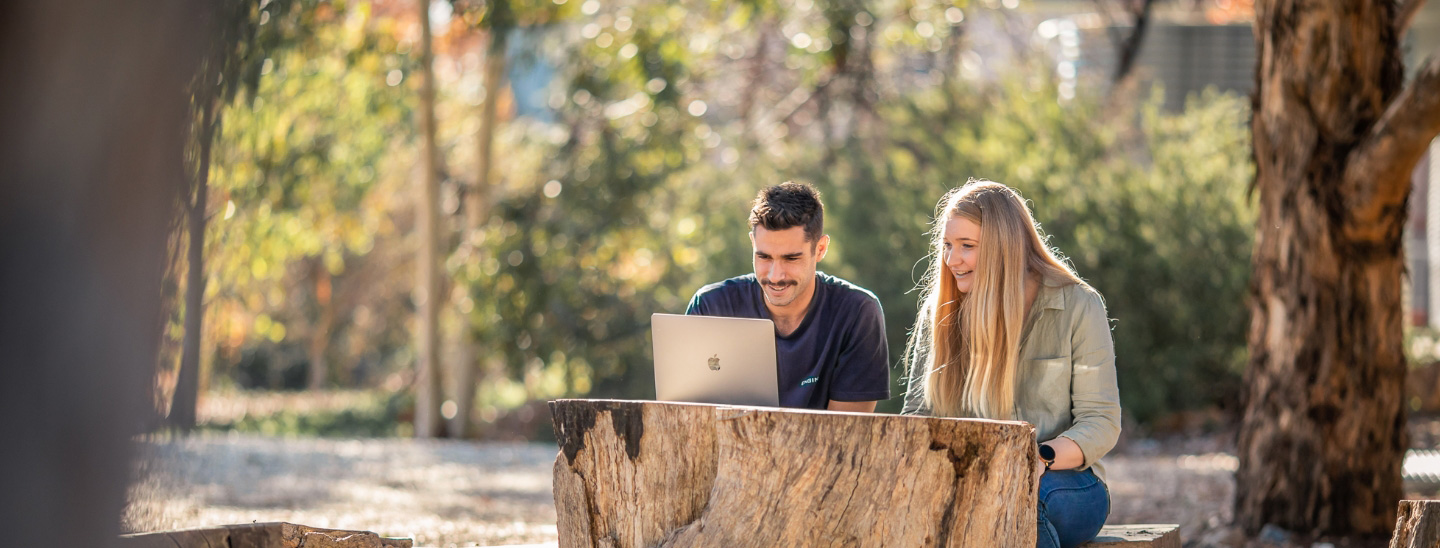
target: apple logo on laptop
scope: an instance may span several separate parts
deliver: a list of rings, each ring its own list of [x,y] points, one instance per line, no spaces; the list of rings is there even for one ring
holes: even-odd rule
[[[718,371],[720,368],[720,361],[717,353],[708,359],[708,363],[709,369]]]

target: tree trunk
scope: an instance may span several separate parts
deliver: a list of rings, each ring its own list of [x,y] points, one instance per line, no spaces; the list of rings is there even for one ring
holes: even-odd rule
[[[1399,503],[1399,514],[1389,548],[1433,548],[1440,545],[1440,501],[1421,501],[1407,500]]]
[[[482,251],[473,238],[482,228],[490,205],[493,165],[493,144],[498,118],[497,106],[503,90],[506,67],[505,51],[508,28],[492,25],[490,31],[491,39],[485,55],[485,97],[481,107],[481,123],[478,136],[476,183],[469,196],[467,207],[467,237],[462,240],[471,247],[471,260],[478,260]],[[461,358],[456,368],[455,389],[457,412],[447,425],[449,436],[453,438],[468,438],[474,433],[471,418],[480,368],[477,332],[469,320],[469,315],[462,311],[462,347],[458,353]],[[492,13],[504,10],[509,6],[504,0],[499,0],[492,8]]]
[[[417,354],[416,397],[414,420],[414,436],[424,438],[434,437],[443,433],[438,400],[442,394],[438,355],[438,308],[440,293],[437,259],[438,237],[438,183],[435,105],[432,41],[429,19],[429,0],[416,1],[421,29],[421,91],[420,126],[422,137],[421,183],[422,187],[417,208],[418,237],[416,302],[418,315],[416,345]]]
[[[203,260],[208,192],[208,181],[211,147],[218,124],[218,103],[211,99],[202,102],[203,113],[200,125],[198,167],[192,172],[194,193],[187,209],[187,271],[182,356],[175,389],[173,393],[169,417],[171,427],[186,433],[196,426],[205,283]]]
[[[554,466],[554,491],[560,547],[743,546],[1034,546],[1036,530],[1037,455],[1034,428],[1024,423],[648,402],[562,400],[550,403],[560,452]]]
[[[312,263],[312,271],[317,311],[317,321],[311,330],[308,348],[309,367],[308,388],[313,391],[324,390],[328,379],[329,365],[326,356],[334,321],[333,280],[322,258],[316,257]]]
[[[0,519],[4,546],[102,547],[115,545],[141,446],[133,437],[148,432],[154,407],[148,395],[169,310],[161,307],[171,229],[183,225],[194,168],[191,150],[198,117],[186,92],[213,37],[208,24],[218,3],[181,0],[86,0],[58,2],[0,1],[0,65],[7,68],[0,88],[0,325],[0,475]]]
[[[1400,466],[1405,442],[1403,398],[1406,367],[1401,342],[1401,239],[1413,165],[1440,127],[1440,64],[1431,62],[1402,93],[1403,71],[1391,1],[1337,3],[1315,0],[1269,0],[1256,3],[1257,79],[1252,123],[1259,208],[1249,306],[1252,315],[1239,452],[1235,514],[1239,525],[1252,534],[1268,523],[1309,534],[1376,535],[1388,533],[1401,491]]]

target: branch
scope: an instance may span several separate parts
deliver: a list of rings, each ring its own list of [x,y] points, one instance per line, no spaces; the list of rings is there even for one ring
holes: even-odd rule
[[[1394,210],[1402,205],[1410,189],[1412,170],[1440,130],[1440,58],[1432,57],[1417,73],[1413,81],[1399,94],[1362,142],[1351,152],[1344,176],[1342,189],[1353,205],[1346,231],[1352,241],[1382,242],[1387,234],[1387,225]]]
[[[1155,0],[1141,0],[1138,6],[1132,6],[1131,13],[1133,24],[1130,34],[1118,45],[1120,53],[1116,69],[1112,77],[1112,83],[1118,83],[1125,79],[1131,72],[1137,58],[1147,30]]]
[[[1394,22],[1394,27],[1397,38],[1402,38],[1408,29],[1414,18],[1426,1],[1427,0],[1399,0],[1396,10],[1396,16]]]

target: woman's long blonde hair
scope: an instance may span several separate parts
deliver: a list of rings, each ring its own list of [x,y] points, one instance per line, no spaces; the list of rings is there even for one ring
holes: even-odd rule
[[[1044,240],[1028,207],[1016,190],[992,181],[972,179],[963,186],[945,193],[937,205],[932,234],[931,263],[921,281],[921,307],[906,353],[912,384],[920,382],[922,402],[936,415],[1015,419],[1016,382],[1021,339],[1025,321],[1025,281],[1027,273],[1037,274],[1041,282],[1084,283]],[[973,286],[968,294],[960,293],[945,260],[944,238],[946,222],[954,217],[968,219],[980,226],[980,242]]]

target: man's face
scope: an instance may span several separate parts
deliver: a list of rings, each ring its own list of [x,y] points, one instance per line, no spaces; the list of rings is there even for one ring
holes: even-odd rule
[[[757,225],[751,232],[752,245],[754,252],[753,259],[756,276],[761,285],[767,304],[776,308],[784,308],[793,304],[808,306],[808,300],[815,277],[817,263],[824,257],[828,244],[828,236],[822,235],[818,241],[806,241],[803,226],[773,231]],[[808,299],[800,304],[795,301],[804,295]]]

